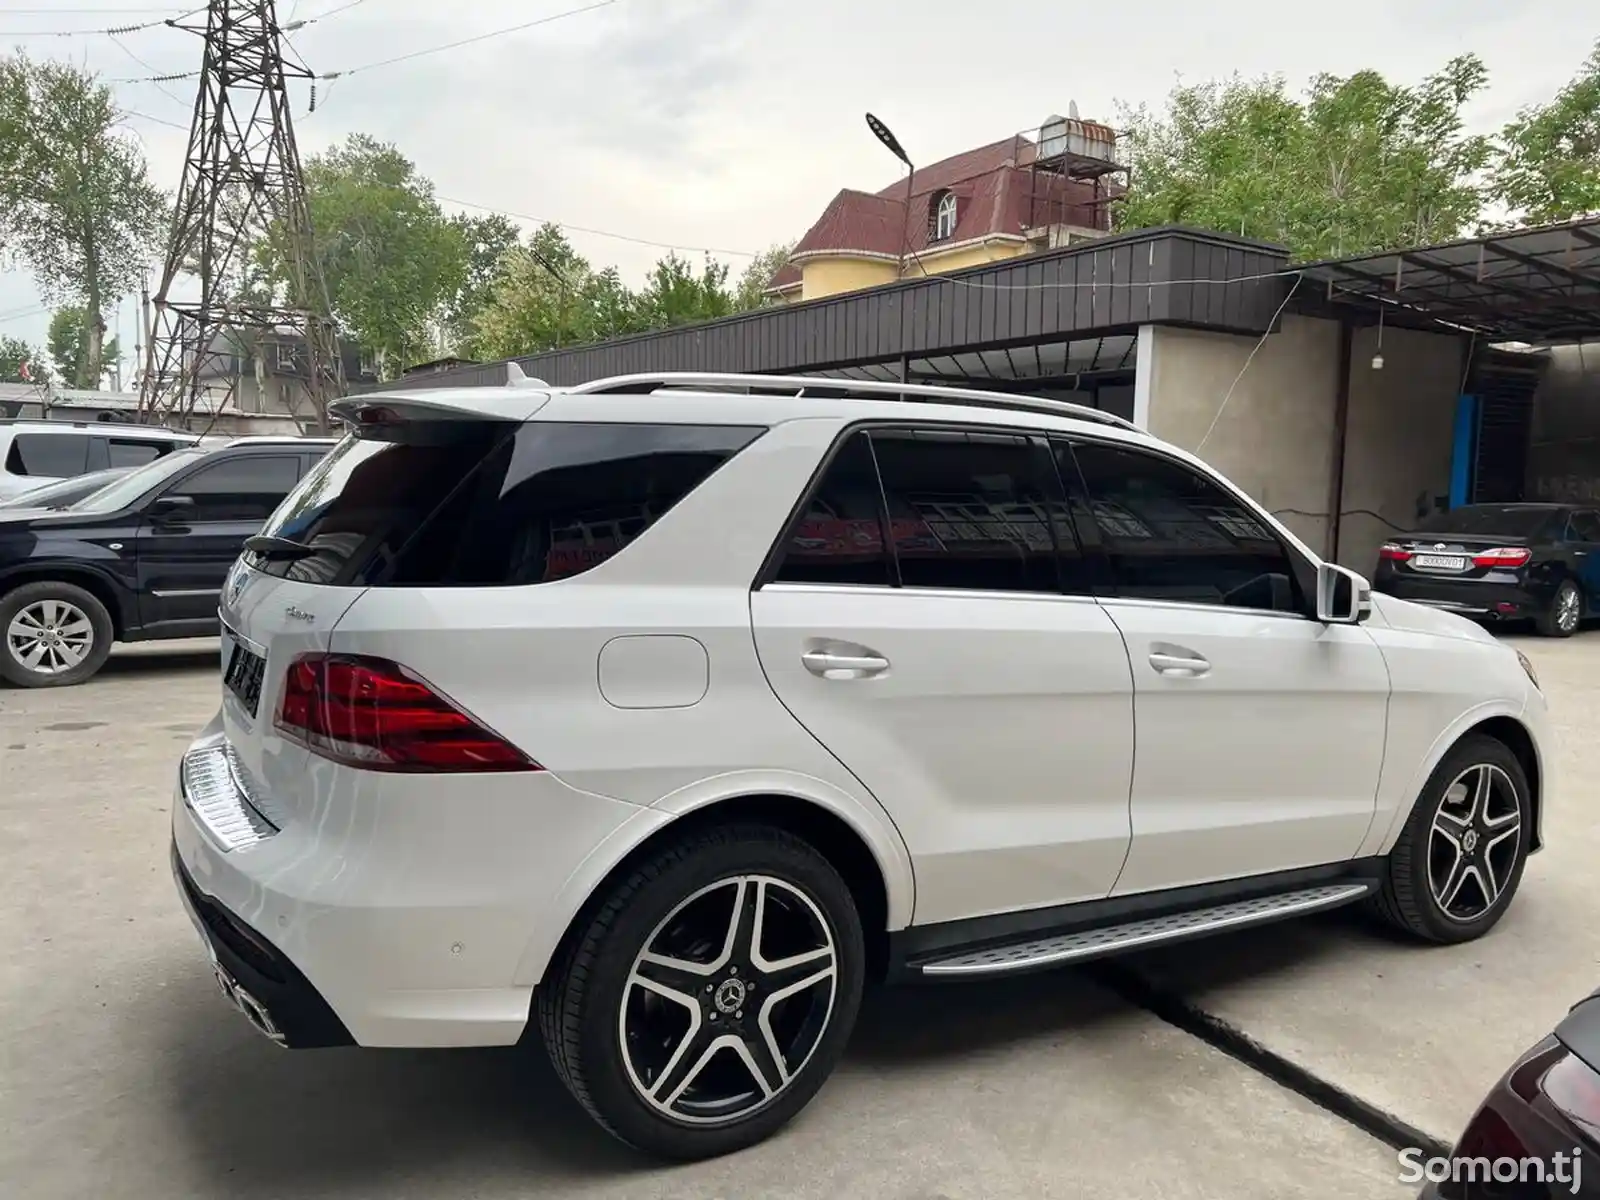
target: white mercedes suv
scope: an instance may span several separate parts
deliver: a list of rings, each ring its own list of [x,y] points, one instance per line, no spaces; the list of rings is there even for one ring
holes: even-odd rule
[[[285,1046],[502,1046],[540,1035],[571,1093],[605,1128],[641,1149],[684,1159],[720,1154],[767,1137],[808,1103],[842,1055],[866,983],[1003,976],[1359,902],[1414,939],[1457,943],[1488,932],[1516,892],[1550,786],[1545,703],[1527,660],[1463,619],[1386,597],[1314,553],[1204,463],[1103,412],[1024,396],[813,378],[652,375],[552,388],[515,375],[509,386],[350,397],[335,408],[354,427],[254,537],[223,588],[222,708],[183,757],[173,819],[173,870],[224,992],[260,1031]]]

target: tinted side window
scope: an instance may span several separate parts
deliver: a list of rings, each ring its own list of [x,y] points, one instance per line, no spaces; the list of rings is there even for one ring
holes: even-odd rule
[[[196,503],[190,520],[194,522],[260,522],[265,520],[293,489],[299,478],[298,457],[283,455],[239,458],[205,467],[168,488],[168,494],[190,496]]]
[[[1292,560],[1275,533],[1227,491],[1187,466],[1141,451],[1084,441],[1074,447],[1099,532],[1122,596],[1298,612],[1303,610]]]
[[[1065,500],[1041,445],[1027,437],[939,431],[873,432],[872,442],[887,503],[892,542],[902,586],[993,591],[1058,592],[1060,585],[1054,550]]]
[[[107,439],[108,467],[136,467],[155,460],[171,448],[170,444],[124,439]]]
[[[1569,539],[1586,542],[1600,542],[1600,515],[1592,511],[1580,511],[1572,514],[1568,532]]]
[[[775,577],[780,582],[887,586],[891,583],[890,564],[883,537],[881,494],[867,434],[857,432],[846,441],[829,465],[789,537]]]
[[[91,439],[87,435],[68,433],[20,433],[15,436],[7,462],[7,468],[12,474],[65,478],[85,473],[88,468],[88,453]]]
[[[252,559],[254,565],[277,574],[338,585],[439,586],[501,586],[548,582],[580,574],[620,552],[763,431],[755,428],[670,425],[529,423],[509,432],[494,423],[479,422],[441,431],[426,446],[349,438],[321,461],[267,531],[314,547],[318,553],[292,561]]]

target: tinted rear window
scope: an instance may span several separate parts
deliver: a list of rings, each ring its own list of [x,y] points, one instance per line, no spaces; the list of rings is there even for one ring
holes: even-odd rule
[[[530,423],[508,431],[504,425],[480,422],[454,426],[431,422],[426,444],[348,438],[318,464],[269,522],[263,532],[309,545],[316,552],[298,560],[250,555],[253,566],[280,576],[339,586],[498,586],[547,582],[580,574],[619,552],[763,431],[756,428],[718,426]]]
[[[91,439],[87,435],[72,433],[17,433],[14,438],[6,464],[12,474],[20,475],[65,478],[79,475],[88,471],[88,456]]]
[[[1533,537],[1543,532],[1556,514],[1556,510],[1509,505],[1469,505],[1446,512],[1434,514],[1419,526],[1420,532],[1474,535],[1511,535],[1521,537]]]

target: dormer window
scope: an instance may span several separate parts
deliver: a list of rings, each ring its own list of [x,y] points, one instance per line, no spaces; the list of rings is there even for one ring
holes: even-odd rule
[[[957,198],[951,191],[942,191],[934,195],[930,209],[929,242],[936,242],[950,239],[954,234],[957,222]]]

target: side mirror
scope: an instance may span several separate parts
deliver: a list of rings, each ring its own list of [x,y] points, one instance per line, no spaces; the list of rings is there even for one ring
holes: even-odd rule
[[[1318,566],[1316,581],[1316,618],[1326,624],[1358,624],[1364,622],[1371,614],[1371,588],[1367,580],[1354,572],[1333,564],[1323,563]]]
[[[184,495],[166,495],[155,500],[148,511],[150,516],[155,520],[172,523],[182,523],[194,510],[196,504],[192,497]]]

